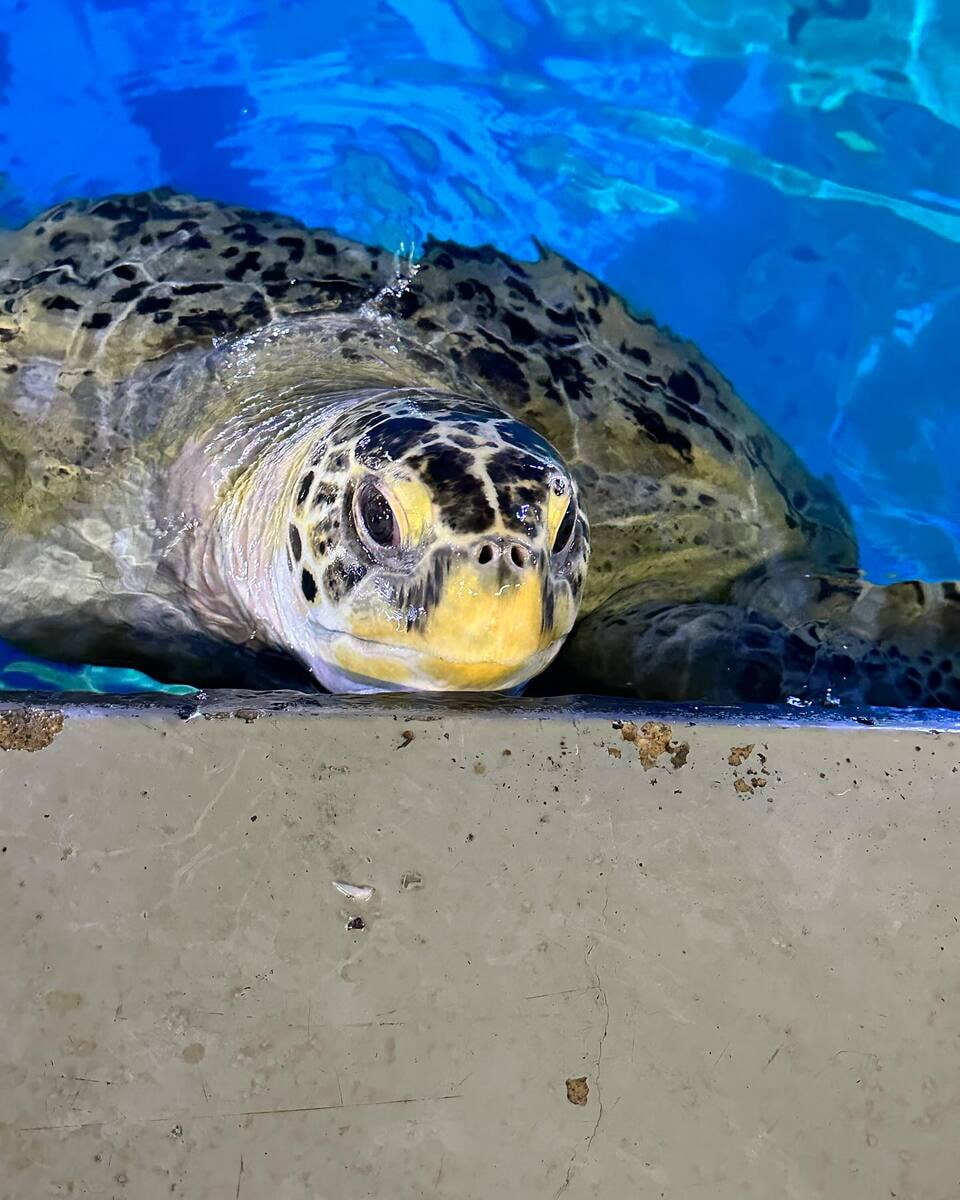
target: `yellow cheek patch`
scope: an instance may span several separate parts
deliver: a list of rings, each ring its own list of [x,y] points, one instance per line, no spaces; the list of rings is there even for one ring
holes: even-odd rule
[[[422,541],[425,532],[432,522],[432,506],[429,490],[418,480],[401,478],[384,482],[384,490],[390,501],[397,520],[402,541],[408,545],[415,545]]]

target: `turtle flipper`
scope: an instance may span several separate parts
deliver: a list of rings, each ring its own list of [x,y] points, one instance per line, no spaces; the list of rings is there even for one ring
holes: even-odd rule
[[[775,614],[730,604],[662,604],[621,593],[578,625],[548,682],[550,690],[581,690],[629,695],[648,700],[770,703],[795,697],[812,701],[899,707],[908,706],[960,708],[960,602],[949,619],[941,606],[938,620],[892,624],[893,611],[904,606],[904,584],[885,589],[862,583],[862,593],[880,613],[872,630],[854,628],[839,611],[787,623]]]

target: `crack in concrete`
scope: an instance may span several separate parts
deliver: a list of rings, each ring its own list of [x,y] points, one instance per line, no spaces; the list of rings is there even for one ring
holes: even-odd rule
[[[593,987],[587,990],[595,991],[604,1008],[604,1021],[598,1044],[593,1074],[597,1098],[598,1110],[597,1117],[592,1130],[586,1141],[585,1155],[590,1151],[603,1118],[604,1110],[601,1087],[601,1076],[604,1044],[608,1035],[610,1022],[610,1008],[606,992],[603,986],[599,971],[590,967],[590,957],[598,944],[594,940],[587,949],[584,961],[586,966],[592,970],[595,982]],[[578,1152],[574,1149],[566,1173],[564,1181],[555,1194],[554,1200],[558,1200],[568,1188],[573,1178],[577,1164]],[[601,916],[605,920],[606,909],[609,898],[609,891],[607,891]]]
[[[401,1098],[343,1104],[339,1103],[300,1107],[193,1114],[183,1117],[168,1115],[158,1117],[123,1120],[123,1124],[137,1125],[157,1123],[195,1121],[217,1119],[230,1119],[265,1116],[280,1116],[356,1109],[458,1100],[463,1098],[462,1094]],[[88,1128],[99,1128],[115,1122],[111,1120],[55,1124],[35,1126],[17,1126],[17,1132],[55,1132]]]

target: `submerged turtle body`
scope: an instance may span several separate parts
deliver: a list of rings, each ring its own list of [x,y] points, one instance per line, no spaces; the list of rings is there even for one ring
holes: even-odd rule
[[[580,612],[575,636],[554,669],[565,685],[651,695],[773,698],[797,672],[826,666],[833,630],[858,644],[853,659],[874,656],[874,693],[900,677],[892,649],[930,675],[953,633],[950,585],[896,592],[859,583],[851,524],[836,498],[742,402],[697,349],[633,313],[602,284],[555,254],[522,263],[494,250],[429,241],[418,264],[404,270],[390,254],[283,219],[164,192],[64,203],[0,243],[0,635],[45,656],[139,666],[160,677],[204,684],[292,682],[296,663],[333,688],[417,687],[482,689],[518,686],[551,663]],[[940,667],[940,692],[953,686],[952,664]],[[924,681],[921,699],[950,700]]]

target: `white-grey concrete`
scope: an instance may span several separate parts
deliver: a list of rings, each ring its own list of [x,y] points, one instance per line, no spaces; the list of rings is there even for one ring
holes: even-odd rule
[[[78,707],[0,717],[0,897],[0,1196],[20,1200],[51,1196],[271,1200],[613,1198],[946,1200],[960,1193],[960,903],[958,869],[960,734],[938,715],[940,730],[792,723],[773,713],[742,722],[692,710],[638,714],[608,706],[423,704],[414,699],[304,705],[227,697],[166,707]]]

